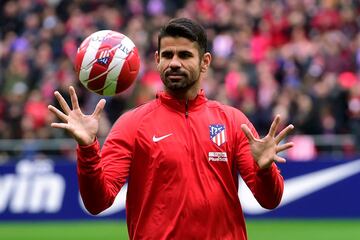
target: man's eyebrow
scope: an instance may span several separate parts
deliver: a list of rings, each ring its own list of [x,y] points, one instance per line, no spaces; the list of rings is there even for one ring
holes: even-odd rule
[[[185,49],[184,50],[180,50],[179,53],[186,53],[193,54],[193,52]]]
[[[184,49],[176,51],[178,55],[185,56],[194,56],[194,53],[193,52],[186,49]],[[160,56],[167,56],[175,54],[175,50],[171,49],[166,49],[160,52]]]
[[[165,49],[167,50],[162,50],[161,53],[170,53],[175,52],[171,49]]]
[[[191,53],[193,52],[187,49],[183,49],[176,51],[179,52],[183,53],[186,52]],[[160,51],[162,52],[175,52],[175,50],[171,49],[166,49],[164,50]]]

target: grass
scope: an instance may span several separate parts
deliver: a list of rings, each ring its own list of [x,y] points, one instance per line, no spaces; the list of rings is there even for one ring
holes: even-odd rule
[[[247,227],[249,240],[267,240],[265,239],[273,240],[300,240],[304,239],[309,240],[351,240],[360,239],[360,219],[354,220],[329,220],[331,219],[323,220],[288,220],[256,220],[248,221]]]
[[[128,239],[126,224],[124,221],[114,222],[116,221],[83,221],[77,222],[73,221],[63,222],[52,221],[48,222],[20,223],[0,223],[0,239],[3,240],[73,240],[117,240]]]
[[[71,222],[73,221],[63,222],[52,221],[50,222],[35,222],[31,223],[27,222],[17,223],[14,222],[0,223],[0,239],[5,240],[70,240],[74,239],[79,240],[124,240],[128,239],[127,234],[126,225],[124,221],[89,221]],[[288,220],[248,220],[247,225],[249,240],[290,240],[298,240],[302,239],[313,240],[313,239],[320,240],[347,240],[360,239],[360,219],[356,220]]]

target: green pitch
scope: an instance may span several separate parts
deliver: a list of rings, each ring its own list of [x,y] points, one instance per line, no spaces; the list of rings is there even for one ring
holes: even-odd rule
[[[73,240],[128,240],[126,226],[125,222],[101,221],[89,221],[75,222],[70,221],[68,222],[46,222],[24,223],[0,223],[0,239],[5,240]],[[249,240],[301,240],[305,239],[314,240],[339,240],[337,239],[347,240],[360,239],[360,219],[358,220],[248,220],[247,224]]]
[[[247,227],[249,240],[320,240],[351,240],[360,239],[360,219],[354,220],[285,220],[258,220],[248,221]]]

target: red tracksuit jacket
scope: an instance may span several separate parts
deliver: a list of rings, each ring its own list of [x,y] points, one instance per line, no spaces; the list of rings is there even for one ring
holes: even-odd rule
[[[202,91],[195,99],[187,102],[177,100],[163,92],[152,101],[122,115],[114,125],[101,150],[98,141],[88,146],[78,146],[78,174],[80,191],[86,208],[93,214],[99,213],[110,206],[123,185],[128,179],[128,188],[126,204],[127,223],[130,239],[178,239],[182,240],[197,239],[219,239],[223,240],[246,239],[246,229],[243,214],[238,196],[238,177],[239,173],[249,187],[260,204],[266,208],[274,208],[279,204],[283,191],[283,179],[275,163],[267,170],[260,170],[252,157],[248,141],[240,126],[245,122],[257,136],[256,131],[247,118],[239,110],[207,99]]]

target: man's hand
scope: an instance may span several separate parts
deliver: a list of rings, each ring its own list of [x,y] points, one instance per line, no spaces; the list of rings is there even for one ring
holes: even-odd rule
[[[285,128],[277,135],[276,134],[278,126],[280,122],[280,117],[281,116],[277,115],[272,123],[268,134],[264,138],[260,139],[255,138],[248,126],[246,124],[242,124],[241,127],[247,138],[248,138],[252,153],[252,154],[260,169],[265,169],[270,167],[273,162],[281,162],[283,163],[287,161],[284,158],[277,155],[278,153],[290,148],[293,147],[293,143],[291,142],[280,145],[279,144],[288,134],[294,127],[292,124],[289,125]]]
[[[51,123],[51,127],[65,129],[73,136],[73,138],[77,141],[79,145],[88,145],[94,142],[97,133],[99,128],[99,121],[101,114],[106,102],[103,98],[98,103],[94,111],[91,115],[84,115],[81,111],[79,105],[77,96],[74,88],[70,85],[69,90],[71,99],[72,109],[68,105],[65,100],[58,91],[55,91],[54,94],[60,105],[63,111],[63,112],[51,105],[48,106],[48,109],[56,115],[63,123]]]

